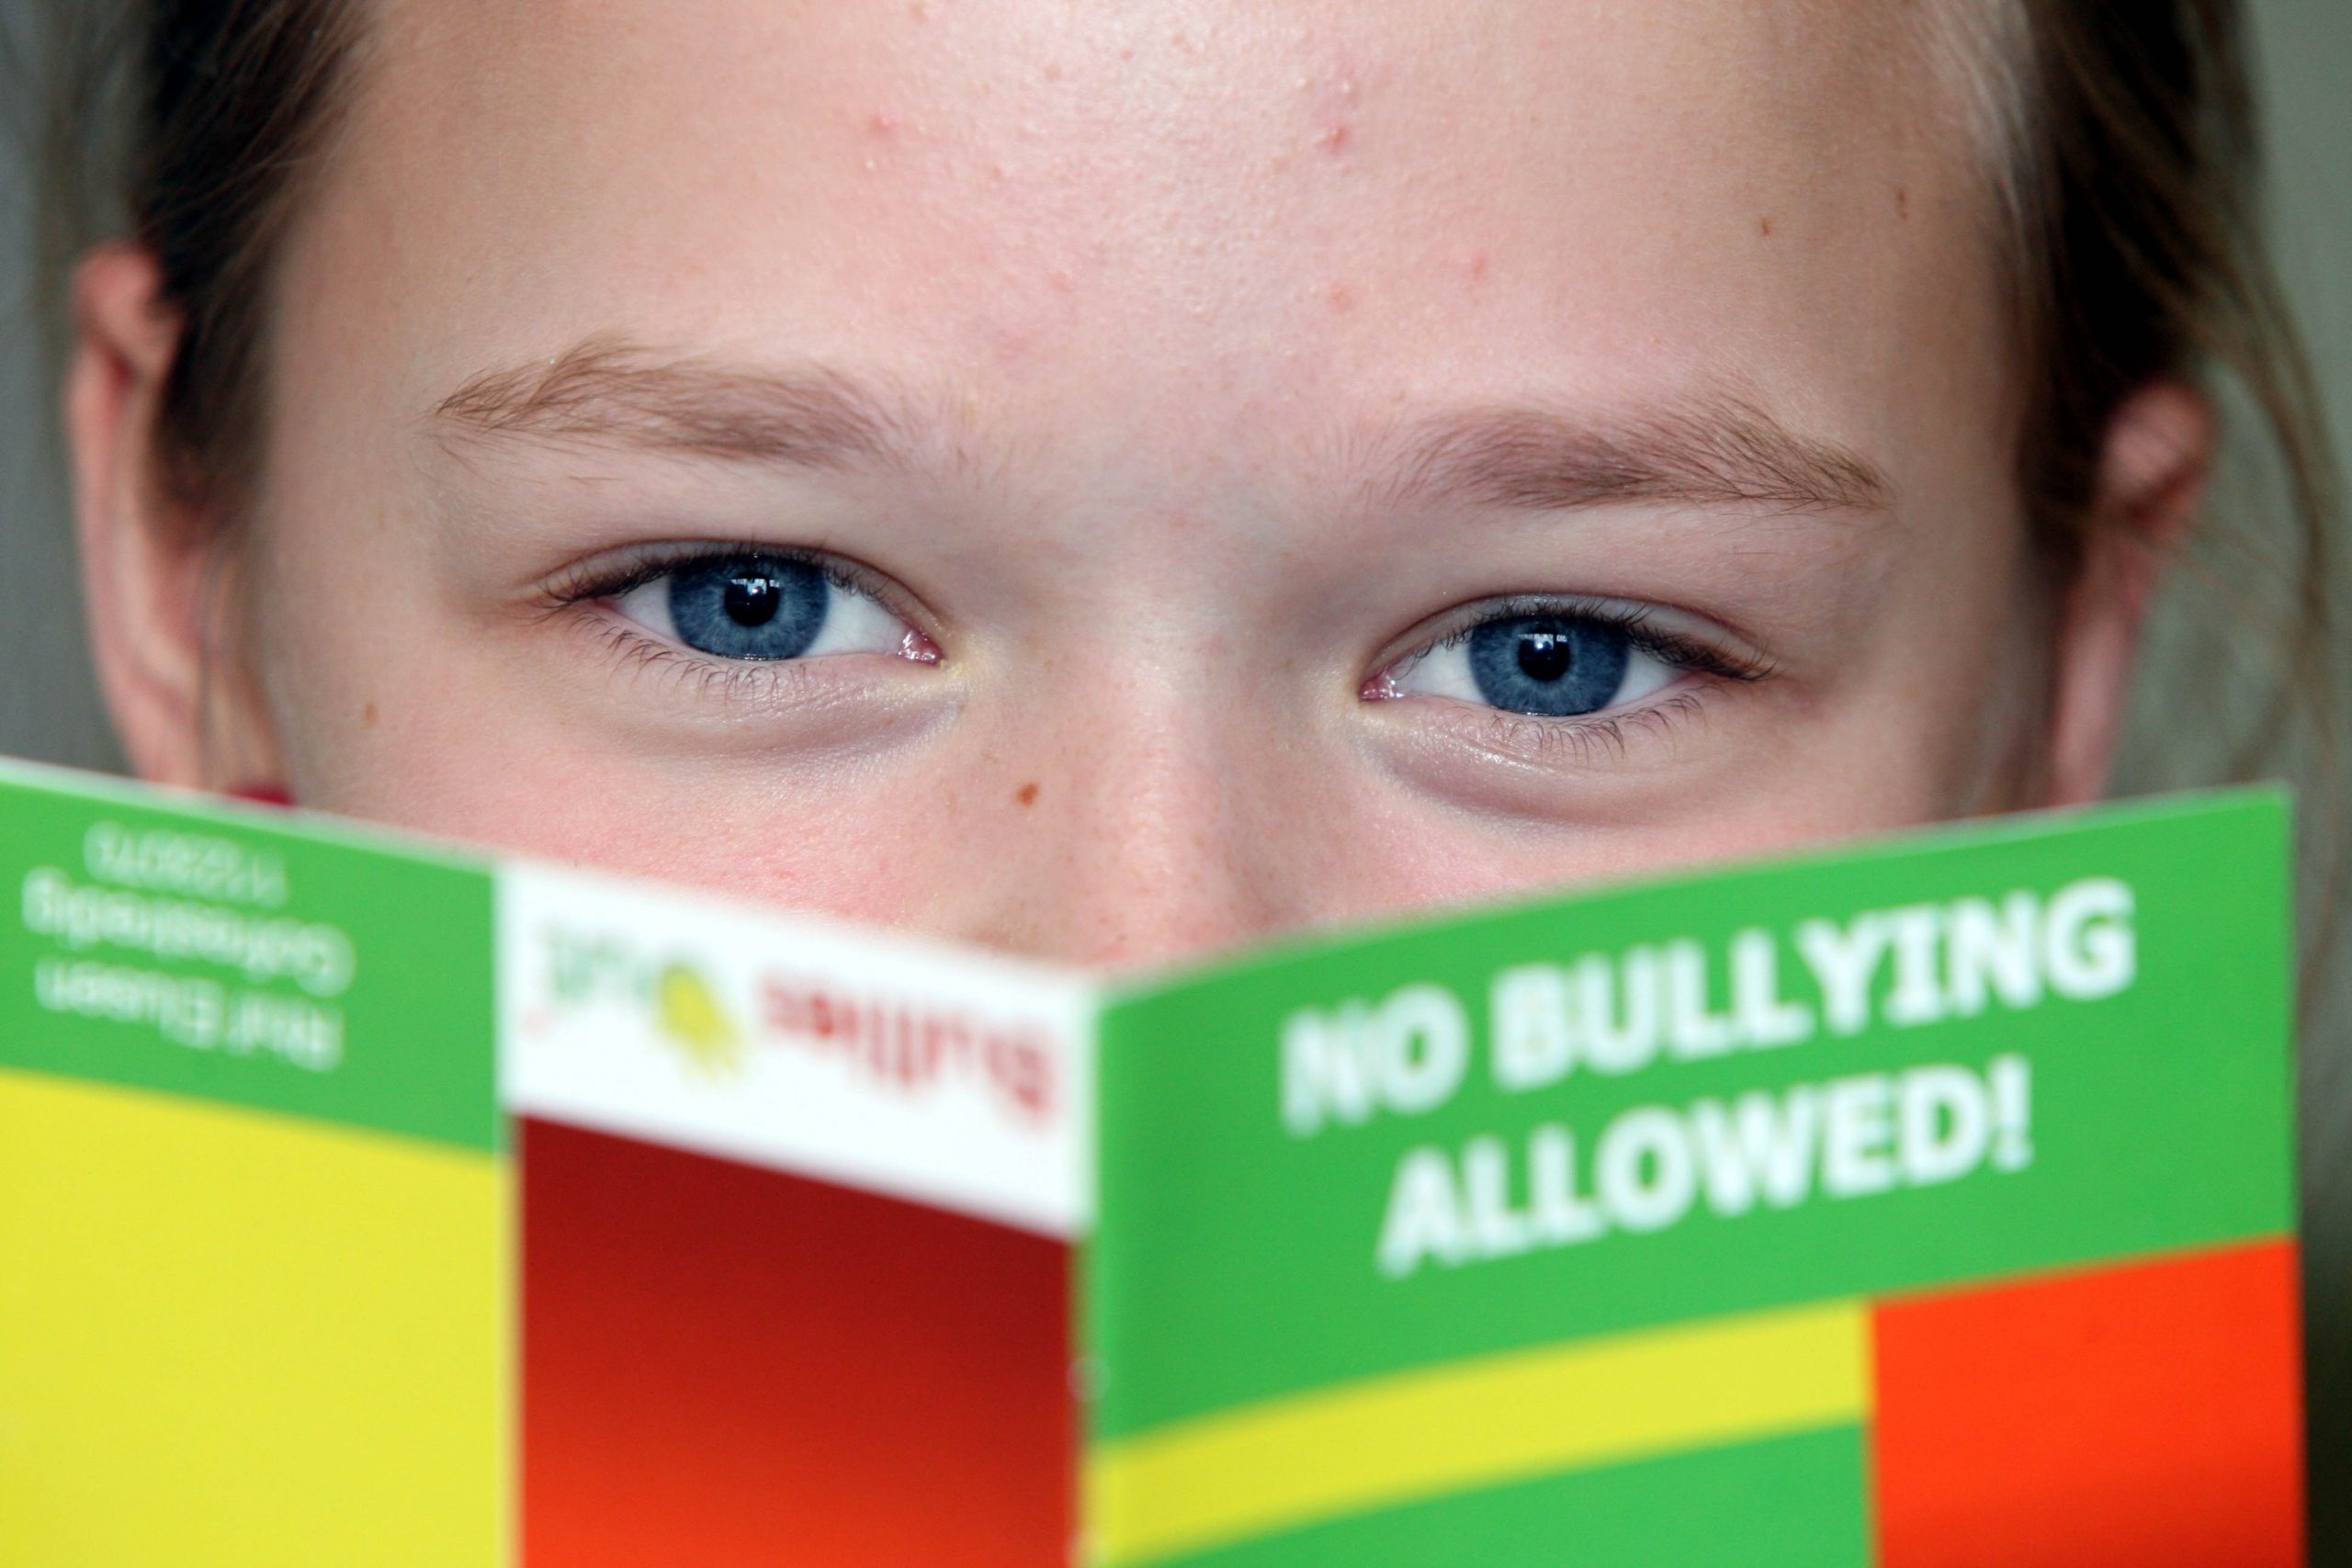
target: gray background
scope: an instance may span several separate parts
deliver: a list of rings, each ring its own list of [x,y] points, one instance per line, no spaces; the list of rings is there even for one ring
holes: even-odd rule
[[[54,435],[53,398],[39,348],[40,298],[31,275],[32,175],[23,153],[42,92],[39,71],[10,71],[7,45],[37,0],[0,0],[0,752],[104,768],[120,761],[96,698],[83,648],[78,592]],[[2271,163],[2270,206],[2277,256],[2328,396],[2338,452],[2352,453],[2352,0],[2252,0],[2258,80],[2264,95]],[[2311,967],[2318,978],[2316,1006],[2304,1041],[2304,1142],[2317,1506],[2324,1562],[2352,1563],[2352,919],[2346,919]],[[2204,586],[2193,573],[2181,579],[2158,617],[2119,784],[2122,791],[2211,782],[2223,774],[2212,717],[2232,705],[2206,686],[2239,650],[2223,632],[2179,630]],[[2288,768],[2302,785],[2306,825],[2347,824],[2346,787],[2305,765]],[[2323,931],[2328,901],[2309,890],[2320,880],[2306,867],[2305,926]],[[2352,689],[2352,659],[2337,647],[2334,679]],[[2352,593],[2337,588],[2339,612],[2352,617]],[[2255,690],[2276,677],[2259,671],[2243,679]],[[2352,705],[2337,704],[2352,743]]]

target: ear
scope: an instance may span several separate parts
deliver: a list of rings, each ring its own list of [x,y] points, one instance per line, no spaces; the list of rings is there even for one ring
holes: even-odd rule
[[[233,636],[228,550],[168,482],[159,454],[159,414],[182,329],[179,315],[162,298],[160,269],[146,252],[122,244],[102,249],[85,261],[74,276],[75,344],[65,388],[65,428],[71,451],[79,542],[93,649],[100,684],[133,770],[152,783],[266,794],[277,787],[277,764]]]
[[[2164,575],[2203,508],[2216,446],[2215,421],[2208,399],[2187,384],[2166,380],[2143,389],[2123,401],[2109,425],[2078,573],[2064,598],[2052,694],[2046,805],[2090,804],[2102,796],[2127,707],[2142,626]]]

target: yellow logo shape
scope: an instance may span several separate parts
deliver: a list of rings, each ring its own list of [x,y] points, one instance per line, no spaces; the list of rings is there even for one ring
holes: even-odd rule
[[[657,1024],[661,1031],[682,1046],[691,1066],[715,1077],[741,1072],[742,1066],[742,1038],[704,976],[685,964],[672,964],[662,973],[656,986]]]

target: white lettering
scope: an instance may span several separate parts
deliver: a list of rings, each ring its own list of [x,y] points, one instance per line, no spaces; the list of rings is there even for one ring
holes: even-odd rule
[[[1408,1277],[1430,1258],[1451,1268],[1466,1260],[1469,1255],[1463,1229],[1451,1160],[1442,1150],[1424,1146],[1408,1152],[1397,1167],[1378,1247],[1378,1264],[1382,1272],[1394,1280]]]
[[[1537,964],[1510,968],[1496,976],[1490,990],[1492,1073],[1498,1087],[1511,1093],[1549,1087],[1567,1076],[1573,1067],[1576,1043],[1570,1024],[1568,978],[1557,965]]]
[[[2051,989],[2060,996],[2075,1000],[2098,999],[2116,994],[2131,985],[2136,975],[2133,891],[2125,884],[2113,878],[2092,878],[2073,884],[2051,897],[2045,918],[2044,962]]]
[[[1604,1132],[1596,1153],[1595,1189],[1602,1207],[1618,1229],[1634,1233],[1654,1232],[1678,1222],[1689,1211],[1696,1193],[1696,1169],[1683,1119],[1664,1108],[1643,1108],[1621,1115]]]
[[[1883,1074],[1838,1079],[1825,1087],[1822,1188],[1833,1198],[1849,1198],[1885,1192],[1894,1185],[1897,1174],[1890,1146],[1893,1131],[1890,1083]]]
[[[1795,940],[1822,992],[1825,1022],[1834,1033],[1849,1036],[1864,1029],[1870,1021],[1871,984],[1889,941],[1889,927],[1883,916],[1863,915],[1844,928],[1826,920],[1808,920],[1797,927]]]
[[[1760,1198],[1772,1208],[1790,1208],[1808,1196],[1819,1143],[1819,1104],[1814,1089],[1800,1087],[1778,1096],[1761,1090],[1741,1096],[1727,1108],[1718,1100],[1701,1101],[1690,1108],[1691,1129],[1711,1208],[1726,1217],[1747,1213]]]

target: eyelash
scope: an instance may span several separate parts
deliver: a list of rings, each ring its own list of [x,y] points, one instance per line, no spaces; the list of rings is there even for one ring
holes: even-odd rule
[[[1537,593],[1483,601],[1453,613],[1451,627],[1385,660],[1363,691],[1367,698],[1377,696],[1393,671],[1440,649],[1461,646],[1480,625],[1522,616],[1551,615],[1590,620],[1621,632],[1634,647],[1676,669],[1730,684],[1754,684],[1774,677],[1781,666],[1767,656],[1727,648],[1667,629],[1652,609],[1589,596]],[[1515,759],[1552,766],[1584,767],[1601,755],[1623,757],[1638,730],[1668,735],[1703,710],[1706,701],[1701,691],[1670,687],[1662,697],[1641,705],[1589,716],[1553,717],[1494,708],[1469,708],[1451,719],[1471,743]]]
[[[717,659],[667,642],[621,615],[589,617],[584,629],[619,673],[661,681],[664,696],[678,695],[745,710],[823,699],[839,689],[812,673],[808,660],[740,661]],[[563,570],[536,594],[537,614],[548,619],[619,598],[681,568],[701,561],[746,557],[804,563],[819,570],[831,585],[872,599],[909,625],[922,629],[925,620],[909,613],[902,592],[875,574],[820,550],[763,542],[695,542],[691,544],[649,547],[631,551],[618,562],[583,563]]]
[[[1369,699],[1393,671],[1442,648],[1460,646],[1481,624],[1521,616],[1553,615],[1590,620],[1621,632],[1631,645],[1675,669],[1732,684],[1751,684],[1772,678],[1780,666],[1766,656],[1724,647],[1666,628],[1652,609],[1589,596],[1536,593],[1484,601],[1452,613],[1450,627],[1387,658],[1364,689]],[[1474,710],[1458,720],[1476,743],[1513,756],[1553,765],[1585,766],[1599,754],[1623,755],[1635,730],[1669,731],[1702,708],[1700,692],[1670,688],[1661,699],[1613,712],[1571,717],[1552,717],[1498,709]],[[572,567],[546,586],[540,601],[548,615],[620,597],[694,561],[741,555],[806,562],[839,588],[871,597],[914,626],[899,593],[867,572],[820,551],[763,544],[699,544],[640,550],[620,565]],[[594,626],[596,638],[625,670],[659,677],[707,700],[744,702],[775,698],[780,684],[806,677],[802,660],[761,664],[718,660],[671,646],[616,618]]]
[[[697,543],[690,546],[659,547],[635,553],[625,565],[600,568],[586,564],[568,569],[544,589],[543,603],[551,613],[602,600],[618,598],[684,566],[715,559],[754,558],[798,563],[816,569],[834,586],[875,599],[897,615],[907,615],[895,594],[876,579],[844,561],[814,549],[752,543]]]
[[[746,701],[773,695],[780,682],[795,680],[800,673],[797,661],[781,661],[773,665],[723,662],[668,645],[616,618],[594,626],[593,635],[624,674],[642,674],[663,681],[671,690],[718,702]]]
[[[1387,672],[1440,649],[1462,646],[1477,627],[1494,621],[1532,616],[1555,616],[1595,622],[1622,633],[1632,646],[1676,668],[1737,683],[1751,683],[1770,678],[1779,668],[1769,657],[1730,649],[1674,632],[1659,625],[1655,611],[1610,600],[1575,595],[1521,595],[1481,602],[1453,613],[1454,626],[1386,659],[1368,687],[1386,679]],[[1517,714],[1546,725],[1582,723],[1580,719],[1554,719]]]

